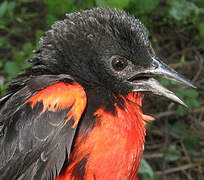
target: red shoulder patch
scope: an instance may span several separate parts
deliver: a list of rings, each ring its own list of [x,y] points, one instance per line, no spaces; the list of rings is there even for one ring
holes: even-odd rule
[[[86,94],[82,86],[81,87],[78,83],[74,82],[71,84],[66,83],[62,82],[58,82],[58,83],[52,85],[38,92],[24,103],[30,103],[32,108],[38,103],[41,102],[43,103],[43,109],[41,113],[45,112],[46,110],[55,112],[58,110],[62,110],[71,107],[71,108],[67,115],[67,119],[65,122],[65,124],[69,121],[72,116],[75,122],[71,128],[75,128],[77,125],[84,110],[86,106],[87,100]]]

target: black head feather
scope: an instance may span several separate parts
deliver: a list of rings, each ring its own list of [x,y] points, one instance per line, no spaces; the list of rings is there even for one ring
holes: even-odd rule
[[[51,27],[53,28],[44,34],[46,35],[40,39],[40,46],[36,51],[34,56],[29,60],[33,65],[31,69],[27,70],[23,75],[28,74],[26,75],[57,74],[68,74],[74,77],[74,79],[87,86],[92,86],[96,85],[100,86],[104,86],[115,91],[122,91],[127,88],[122,82],[125,76],[125,74],[115,73],[107,64],[114,55],[128,59],[133,64],[139,67],[143,67],[148,66],[151,60],[150,55],[153,51],[149,42],[146,29],[140,21],[134,17],[126,15],[126,12],[114,9],[104,8],[94,8],[96,9],[82,11],[69,14],[66,15],[68,18],[62,21],[58,21]]]

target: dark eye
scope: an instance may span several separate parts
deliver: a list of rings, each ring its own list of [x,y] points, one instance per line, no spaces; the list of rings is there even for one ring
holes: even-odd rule
[[[124,68],[125,70],[125,68],[128,64],[128,63],[127,59],[123,58],[119,58],[117,57],[113,59],[112,62],[112,66],[114,69],[114,70],[118,71],[122,71]]]

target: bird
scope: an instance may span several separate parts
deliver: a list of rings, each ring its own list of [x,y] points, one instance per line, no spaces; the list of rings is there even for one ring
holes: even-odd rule
[[[185,106],[185,103],[172,92],[159,83],[158,78],[171,79],[182,83],[190,87],[195,87],[190,81],[162,62],[156,54],[151,44],[147,29],[136,17],[130,15],[124,11],[113,8],[95,8],[87,10],[83,10],[66,14],[66,19],[55,22],[50,29],[41,37],[39,46],[29,60],[31,67],[23,70],[8,84],[7,94],[0,101],[0,180],[109,180],[137,180],[137,175],[143,155],[147,122],[154,120],[152,116],[144,114],[142,110],[142,102],[145,94],[150,94],[168,99],[174,102]]]

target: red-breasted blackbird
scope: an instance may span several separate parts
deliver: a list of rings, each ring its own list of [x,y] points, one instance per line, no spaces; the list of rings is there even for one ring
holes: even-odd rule
[[[193,87],[192,83],[183,77],[159,60],[154,51],[148,38],[147,32],[143,24],[136,17],[128,16],[123,10],[97,8],[88,10],[68,14],[66,19],[56,22],[40,41],[40,46],[30,60],[32,67],[26,69],[10,82],[7,95],[0,100],[0,123],[2,128],[0,139],[0,180],[7,180],[115,180],[135,180],[143,152],[145,137],[145,121],[152,121],[152,116],[144,115],[141,108],[143,96],[146,92],[165,97],[180,104],[185,105],[176,95],[159,84],[155,77],[162,77],[175,80]]]

